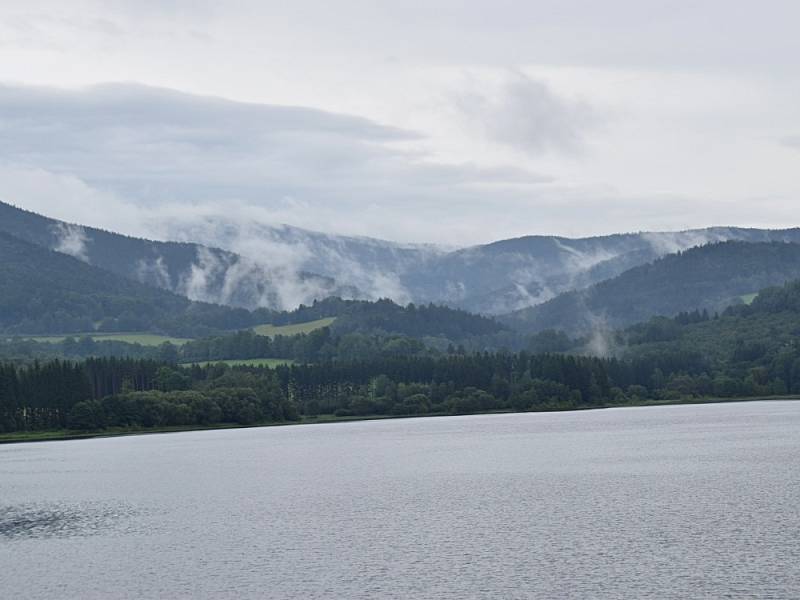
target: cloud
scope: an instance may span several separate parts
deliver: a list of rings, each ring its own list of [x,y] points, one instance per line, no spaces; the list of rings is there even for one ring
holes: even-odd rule
[[[530,155],[539,155],[547,152],[576,153],[582,150],[586,133],[599,122],[598,111],[584,102],[571,100],[558,95],[544,82],[533,79],[518,71],[508,73],[501,83],[493,84],[483,81],[473,83],[472,88],[453,96],[453,102],[467,123],[490,141],[506,145]]]
[[[513,161],[495,157],[494,147],[484,162],[446,162],[426,147],[427,138],[409,129],[385,126],[373,120],[307,108],[237,102],[134,84],[110,84],[77,89],[0,85],[0,199],[63,220],[155,239],[182,237],[195,226],[198,242],[215,245],[208,222],[229,222],[241,230],[243,224],[289,224],[311,230],[416,242],[423,241],[459,246],[528,234],[583,235],[647,229],[683,229],[721,223],[772,227],[796,222],[794,199],[770,198],[766,192],[752,202],[739,198],[722,200],[678,193],[639,193],[596,182],[582,183],[580,174],[562,173],[560,180],[529,170],[530,160]],[[497,132],[531,152],[577,152],[599,121],[596,110],[562,98],[536,81],[514,72],[479,90],[484,100],[522,110],[530,104],[519,99],[539,95],[554,117],[547,122],[543,108],[533,116],[512,118],[513,109],[496,124],[490,110],[479,113]],[[358,275],[359,289],[369,289],[370,271]],[[230,243],[244,254],[250,242],[244,237]],[[272,249],[251,252],[275,256]],[[533,125],[546,120],[544,131]],[[379,289],[393,286],[393,282],[382,282]]]
[[[41,186],[52,190],[58,178],[73,195],[91,197],[96,210],[77,209],[74,218],[88,212],[86,224],[130,228],[118,212],[96,206],[106,202],[155,211],[179,214],[184,218],[212,207],[216,215],[227,215],[234,209],[253,207],[265,222],[286,222],[312,228],[413,239],[413,224],[403,222],[404,232],[392,218],[401,212],[412,215],[422,211],[458,210],[458,203],[482,202],[489,189],[537,187],[551,180],[520,167],[441,163],[420,148],[423,137],[412,131],[383,125],[364,118],[299,107],[243,103],[133,84],[107,84],[73,90],[0,84],[0,169],[16,175],[1,192],[5,200],[40,210]],[[59,192],[50,199],[48,214],[58,213],[56,203],[71,201]],[[12,187],[26,191],[15,197]]]
[[[0,156],[6,160],[73,174],[89,182],[172,184],[194,177],[218,187],[244,187],[258,183],[290,181],[312,166],[322,175],[358,165],[381,153],[371,146],[418,138],[414,133],[383,126],[361,118],[303,108],[240,103],[133,84],[106,84],[73,91],[39,87],[0,86],[0,111],[3,115]],[[387,148],[382,155],[395,156]]]

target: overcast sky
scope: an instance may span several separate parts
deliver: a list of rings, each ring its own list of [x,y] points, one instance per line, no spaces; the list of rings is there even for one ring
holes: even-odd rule
[[[238,215],[332,232],[461,245],[527,234],[589,235],[625,231],[731,225],[786,227],[800,224],[800,1],[715,1],[423,0],[247,1],[118,0],[53,2],[3,0],[0,4],[0,199],[57,217],[137,234],[151,233],[153,214],[165,219],[197,214]]]

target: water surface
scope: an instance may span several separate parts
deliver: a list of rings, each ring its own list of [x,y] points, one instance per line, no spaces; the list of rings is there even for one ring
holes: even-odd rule
[[[671,598],[800,598],[800,402],[754,402],[712,405],[635,408],[574,412],[433,418],[196,432],[0,446],[0,598]]]

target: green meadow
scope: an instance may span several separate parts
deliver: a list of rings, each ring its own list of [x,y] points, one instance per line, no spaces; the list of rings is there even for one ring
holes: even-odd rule
[[[289,336],[301,334],[306,334],[321,328],[330,326],[335,320],[335,318],[324,318],[318,320],[295,324],[281,326],[277,326],[270,324],[260,325],[253,328],[253,331],[259,335],[272,337],[280,335],[285,336]]]
[[[746,294],[745,295],[741,295],[740,298],[744,304],[749,305],[751,304],[758,295],[758,291],[754,293]]]

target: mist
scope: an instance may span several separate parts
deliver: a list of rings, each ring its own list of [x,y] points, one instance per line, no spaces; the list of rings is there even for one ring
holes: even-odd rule
[[[53,233],[56,241],[53,247],[54,250],[67,254],[84,262],[89,262],[87,245],[88,239],[83,228],[79,226],[65,223],[61,223],[53,228]]]

